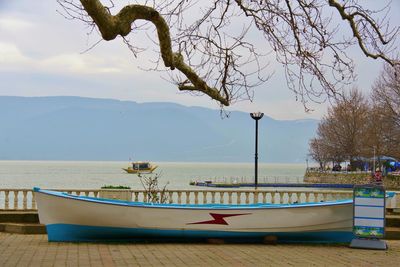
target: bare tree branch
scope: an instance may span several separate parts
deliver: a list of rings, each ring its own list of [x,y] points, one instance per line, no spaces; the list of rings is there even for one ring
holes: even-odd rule
[[[133,5],[125,6],[117,15],[113,16],[109,13],[108,9],[103,6],[99,0],[81,0],[82,5],[89,15],[94,21],[98,27],[102,35],[105,40],[113,40],[119,35],[124,37],[131,32],[131,24],[138,20],[144,20],[152,22],[156,26],[160,47],[160,52],[165,65],[173,70],[176,68],[183,73],[191,84],[181,84],[178,88],[181,90],[196,90],[204,93],[208,95],[212,98],[227,106],[229,105],[229,95],[222,95],[218,90],[207,85],[207,83],[202,79],[184,62],[183,57],[180,53],[173,53],[172,48],[169,27],[161,15],[156,10],[151,7],[140,5]]]
[[[114,15],[110,12],[117,8],[111,0],[106,6],[107,1],[93,0],[57,0],[61,7],[60,12],[67,18],[77,18],[87,23],[90,27],[97,26],[103,39],[112,40],[120,36],[136,56],[140,49],[132,45],[126,35],[139,30],[138,22],[143,21],[155,26],[157,40],[150,40],[156,45],[158,54],[154,69],[168,72],[170,78],[181,91],[204,94],[226,106],[243,99],[252,100],[254,88],[266,82],[277,67],[272,70],[266,69],[273,58],[284,70],[288,87],[306,107],[309,101],[322,102],[328,98],[340,96],[343,89],[349,86],[356,78],[354,61],[347,53],[349,47],[357,45],[365,56],[375,59],[380,59],[392,66],[398,64],[394,57],[397,47],[396,39],[400,27],[390,28],[385,16],[376,16],[388,10],[388,6],[379,11],[372,11],[362,7],[358,0],[270,0],[266,1],[236,0],[208,0],[200,1],[192,0],[140,1],[124,6]],[[344,20],[352,36],[343,36],[342,26],[334,22],[338,19]],[[153,29],[146,27],[147,32]]]
[[[359,46],[365,55],[372,58],[376,59],[381,58],[392,66],[393,66],[397,63],[388,57],[380,50],[379,45],[375,42],[378,39],[382,45],[388,45],[395,36],[399,31],[398,27],[392,34],[388,36],[384,36],[380,28],[376,22],[371,18],[369,13],[354,2],[351,6],[346,6],[346,4],[340,4],[335,0],[329,0],[329,5],[337,9],[343,20],[348,21],[352,31],[353,35],[357,40]],[[378,51],[378,53],[374,53],[367,48],[366,43],[365,36],[362,36],[364,32],[371,34],[372,37],[377,36],[376,38],[372,38],[373,49]],[[347,9],[354,10],[356,11],[345,12]],[[362,28],[358,27],[363,24]],[[371,26],[366,28],[366,25]]]

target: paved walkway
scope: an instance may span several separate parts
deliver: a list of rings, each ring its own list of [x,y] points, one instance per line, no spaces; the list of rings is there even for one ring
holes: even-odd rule
[[[400,258],[400,240],[388,241],[389,247],[388,251],[352,249],[342,245],[286,245],[240,244],[223,244],[219,245],[207,244],[104,244],[82,243],[48,243],[46,235],[24,235],[0,233],[0,266],[117,266],[330,266],[399,266]]]

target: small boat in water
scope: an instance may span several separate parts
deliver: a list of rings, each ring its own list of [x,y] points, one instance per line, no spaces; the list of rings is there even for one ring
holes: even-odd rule
[[[90,241],[132,241],[153,239],[158,240],[174,240],[178,239],[204,241],[210,238],[222,238],[227,241],[238,242],[261,242],[265,237],[275,236],[279,242],[350,242],[354,236],[352,231],[353,221],[353,199],[326,202],[283,204],[251,204],[239,205],[205,204],[201,205],[183,204],[161,204],[125,201],[71,195],[66,193],[34,188],[34,192],[38,210],[40,222],[46,226],[49,241],[83,242]]]
[[[132,165],[127,168],[122,168],[128,173],[134,174],[147,173],[151,173],[159,166],[155,165],[151,164],[152,163],[139,161],[137,162],[133,162],[130,164]]]

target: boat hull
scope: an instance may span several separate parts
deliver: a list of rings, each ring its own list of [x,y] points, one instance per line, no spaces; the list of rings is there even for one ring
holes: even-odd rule
[[[130,168],[132,167],[124,168],[122,169],[128,173],[133,174],[149,174],[153,172],[157,167],[158,166],[153,166],[152,168],[148,169],[139,169],[141,170],[135,169]]]
[[[332,202],[305,204],[279,205],[188,205],[158,204],[152,205],[147,203],[129,202],[73,196],[68,194],[36,189],[35,194],[41,223],[46,225],[49,241],[133,241],[143,239],[167,239],[204,240],[210,238],[221,238],[244,242],[260,241],[266,236],[274,235],[282,242],[350,242],[353,237],[352,230],[352,221],[353,209],[351,201]]]

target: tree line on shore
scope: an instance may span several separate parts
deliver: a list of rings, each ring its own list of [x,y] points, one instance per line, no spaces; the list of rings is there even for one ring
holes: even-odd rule
[[[357,167],[356,162],[362,159],[371,158],[375,156],[379,162],[379,156],[385,155],[400,159],[400,67],[393,68],[386,65],[373,85],[369,96],[365,96],[358,88],[354,88],[343,94],[337,97],[329,108],[327,113],[318,125],[316,137],[310,140],[309,147],[310,156],[319,163],[320,168],[325,168],[328,163],[333,163],[333,165],[346,161],[350,161],[350,168],[354,171]]]

